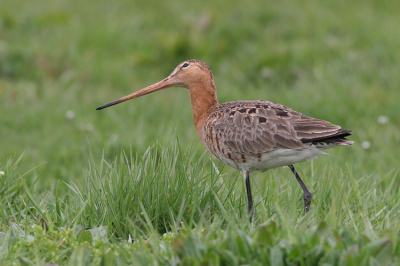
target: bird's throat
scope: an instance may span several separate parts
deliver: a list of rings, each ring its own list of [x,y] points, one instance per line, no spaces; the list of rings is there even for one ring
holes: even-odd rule
[[[207,118],[212,112],[215,107],[218,106],[216,91],[214,84],[206,84],[196,83],[193,87],[189,88],[190,94],[190,98],[192,106],[193,112],[194,121],[197,133],[200,139],[204,142],[202,135],[202,130]]]

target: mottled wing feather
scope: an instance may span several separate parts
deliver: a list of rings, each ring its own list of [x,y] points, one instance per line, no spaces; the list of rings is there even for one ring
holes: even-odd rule
[[[206,127],[212,131],[212,140],[217,139],[219,145],[222,143],[224,147],[234,153],[251,154],[259,154],[274,150],[278,148],[289,149],[295,149],[304,147],[304,143],[323,139],[332,136],[338,135],[340,127],[323,120],[308,117],[285,106],[267,101],[240,101],[236,102],[229,102],[219,105],[208,120]],[[213,141],[208,142],[213,143]]]

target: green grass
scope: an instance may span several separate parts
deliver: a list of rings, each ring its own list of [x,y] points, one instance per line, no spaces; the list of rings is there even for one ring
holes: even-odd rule
[[[0,1],[0,172],[0,217],[0,265],[43,265],[50,262],[65,265],[113,265],[117,264],[168,265],[398,265],[400,258],[399,230],[400,178],[398,174],[400,114],[399,99],[400,69],[398,1],[255,1],[201,1],[193,3],[181,1],[24,1]],[[172,88],[101,111],[95,111],[96,107],[165,78],[180,61],[193,58],[206,62],[214,72],[220,101],[260,99],[281,103],[307,115],[327,120],[353,131],[354,146],[331,149],[330,154],[312,162],[299,164],[297,168],[314,195],[310,213],[302,218],[302,191],[289,170],[283,168],[251,175],[257,214],[253,226],[247,222],[245,189],[240,173],[215,160],[199,141],[193,125],[188,90]],[[387,116],[389,123],[378,123],[378,116]],[[361,143],[370,142],[370,148],[364,149]]]
[[[27,185],[22,176],[15,171],[15,164],[10,161],[5,169],[10,174],[4,176],[5,183],[13,182],[2,195],[2,219],[7,230],[0,235],[4,263],[14,263],[42,265],[46,263],[102,265],[101,263],[117,264],[218,265],[313,265],[327,263],[331,265],[396,265],[400,262],[399,191],[398,173],[389,173],[373,185],[370,176],[364,176],[356,180],[349,168],[333,175],[330,167],[315,169],[309,167],[306,171],[312,177],[307,180],[313,185],[314,199],[311,211],[303,217],[301,191],[294,178],[290,180],[275,177],[271,180],[255,178],[253,184],[257,212],[254,224],[248,222],[241,176],[232,177],[225,175],[205,156],[197,160],[195,150],[183,151],[175,141],[164,147],[158,144],[149,148],[143,156],[123,154],[113,162],[108,162],[103,159],[99,162],[91,161],[82,185],[70,183],[68,192],[65,196],[36,191]],[[32,172],[23,175],[27,179]]]

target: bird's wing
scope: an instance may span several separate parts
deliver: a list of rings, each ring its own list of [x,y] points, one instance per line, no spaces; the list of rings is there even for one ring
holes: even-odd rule
[[[319,140],[337,135],[340,130],[340,126],[334,125],[327,121],[308,117],[285,106],[267,101],[240,101],[224,103],[217,107],[207,121],[206,130],[213,134],[208,134],[210,137],[218,139],[218,143],[222,143],[224,147],[233,152],[238,152],[244,154],[256,154],[263,153],[274,150],[278,148],[289,149],[295,149],[304,147],[303,143]]]

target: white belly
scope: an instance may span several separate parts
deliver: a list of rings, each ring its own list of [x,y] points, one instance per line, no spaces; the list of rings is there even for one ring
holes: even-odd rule
[[[308,145],[304,147],[299,149],[278,149],[259,155],[249,154],[251,155],[246,155],[244,159],[240,160],[239,158],[232,158],[235,160],[232,160],[224,156],[224,158],[219,158],[222,162],[240,170],[249,170],[250,172],[260,170],[264,171],[270,169],[279,167],[286,166],[293,164],[312,160],[318,158],[318,156],[322,154],[327,154],[323,151],[327,148],[332,148],[333,146],[326,147],[322,147],[313,145]]]

